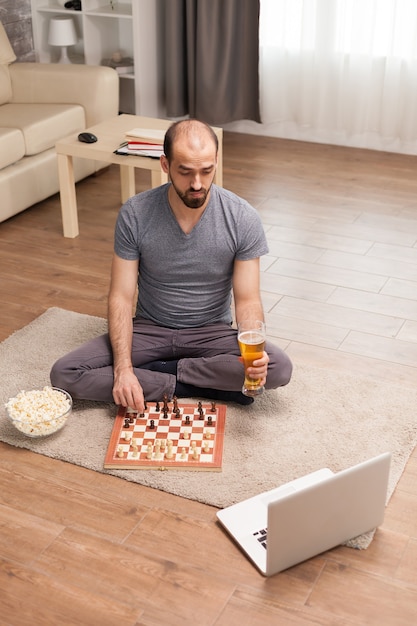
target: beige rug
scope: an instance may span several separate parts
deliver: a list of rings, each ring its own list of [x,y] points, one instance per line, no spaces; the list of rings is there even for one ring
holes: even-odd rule
[[[240,407],[230,404],[227,409],[225,445],[222,472],[135,470],[103,470],[103,464],[116,410],[114,405],[75,402],[73,414],[63,431],[43,440],[29,439],[20,434],[6,419],[4,403],[22,389],[28,390],[49,384],[49,369],[57,358],[92,337],[106,331],[106,320],[53,308],[0,344],[0,440],[9,444],[98,471],[115,475],[125,479],[219,507],[223,507],[323,467],[338,471],[385,451],[393,452],[389,491],[390,497],[417,442],[417,391],[312,367],[296,365],[292,381],[287,387],[264,394],[249,407]],[[367,547],[372,539],[368,536],[350,544],[355,547]]]

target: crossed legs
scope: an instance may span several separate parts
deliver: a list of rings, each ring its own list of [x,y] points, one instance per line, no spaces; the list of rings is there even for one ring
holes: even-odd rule
[[[135,373],[143,389],[145,398],[150,401],[160,400],[165,394],[170,398],[175,395],[177,387],[185,389],[189,386],[203,390],[217,390],[227,392],[240,392],[244,376],[242,363],[238,360],[239,352],[236,330],[225,324],[217,324],[204,327],[180,330],[163,328],[148,320],[135,319],[133,326],[132,361]],[[99,401],[112,402],[113,374],[113,361],[111,345],[108,335],[103,335],[88,342],[60,359],[53,365],[50,376],[52,385],[66,389],[76,399],[85,399]],[[267,342],[266,347],[270,360],[266,385],[267,390],[288,384],[291,377],[292,367],[291,361],[285,353],[271,342]],[[175,362],[175,367],[160,368],[164,371],[155,371],[155,362]],[[153,363],[152,370],[145,368],[149,363]]]

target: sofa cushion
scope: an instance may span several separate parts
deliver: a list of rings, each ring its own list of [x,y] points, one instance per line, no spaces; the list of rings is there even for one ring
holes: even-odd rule
[[[17,129],[10,129],[0,128],[0,169],[1,169],[20,160],[25,154],[25,144],[22,132]]]
[[[0,21],[0,104],[10,101],[12,95],[11,80],[8,65],[17,59],[9,41],[5,30],[2,23]]]
[[[0,64],[9,64],[16,60],[16,56],[12,47],[9,40],[4,27],[0,21]]]
[[[12,92],[11,81],[8,66],[6,65],[0,65],[0,106],[10,101],[12,96]]]
[[[57,141],[75,132],[79,132],[85,128],[85,116],[83,107],[79,105],[63,104],[37,104],[10,103],[0,106],[0,127],[20,129],[23,134],[25,145],[25,156],[37,154],[54,146]]]

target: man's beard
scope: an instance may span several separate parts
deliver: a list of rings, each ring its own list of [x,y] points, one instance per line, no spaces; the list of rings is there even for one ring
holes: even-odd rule
[[[185,205],[189,208],[198,209],[202,207],[206,202],[209,191],[209,189],[202,188],[197,192],[203,195],[197,197],[193,197],[191,193],[196,193],[194,190],[190,189],[184,193],[179,190],[171,180],[171,183],[175,190],[177,194]]]

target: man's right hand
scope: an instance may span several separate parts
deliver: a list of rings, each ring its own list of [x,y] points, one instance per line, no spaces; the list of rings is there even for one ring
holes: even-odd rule
[[[114,374],[113,397],[116,404],[132,408],[142,414],[145,410],[145,403],[143,390],[137,378],[131,369],[125,369],[122,371]]]

